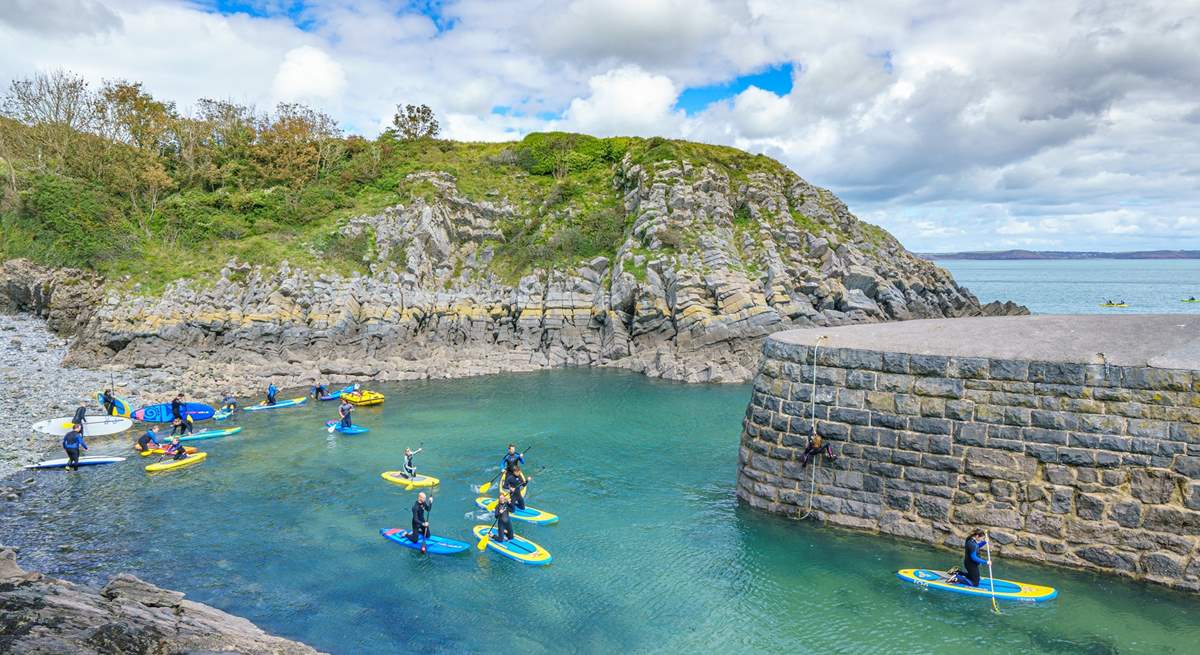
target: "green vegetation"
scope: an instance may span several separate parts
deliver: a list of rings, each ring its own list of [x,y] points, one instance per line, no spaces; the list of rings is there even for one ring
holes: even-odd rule
[[[446,173],[459,193],[473,201],[513,205],[516,215],[497,226],[504,238],[494,244],[493,269],[510,282],[531,271],[615,254],[633,223],[623,210],[621,190],[614,184],[623,158],[654,169],[682,161],[719,167],[738,185],[754,173],[787,174],[780,163],[731,148],[657,138],[601,138],[569,133],[537,133],[512,143],[467,143],[438,140],[436,118],[423,107],[398,108],[396,127],[373,139],[343,135],[329,116],[298,104],[282,104],[267,113],[224,101],[202,100],[190,115],[154,98],[137,83],[111,82],[96,90],[69,74],[53,72],[14,82],[0,107],[0,257],[27,257],[41,263],[89,268],[153,292],[175,279],[214,277],[231,257],[255,265],[275,266],[284,261],[315,271],[361,272],[379,256],[372,234],[342,237],[338,230],[352,216],[375,212],[393,204],[438,200],[443,182],[418,173]],[[659,235],[665,246],[679,250],[694,244],[695,236],[671,230]],[[405,262],[404,247],[394,247],[386,259],[401,267]],[[751,228],[748,208],[738,208],[736,224]]]

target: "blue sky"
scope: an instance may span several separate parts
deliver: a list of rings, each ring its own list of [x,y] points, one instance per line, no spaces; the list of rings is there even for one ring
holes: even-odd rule
[[[148,91],[187,110],[203,97],[218,97],[268,109],[280,102],[303,102],[331,114],[347,132],[373,136],[389,122],[397,104],[424,103],[435,109],[447,138],[488,141],[517,139],[534,130],[568,130],[600,135],[663,136],[729,145],[777,158],[813,184],[830,188],[860,217],[887,228],[911,249],[923,251],[1020,248],[1106,250],[1200,247],[1200,69],[1194,55],[1200,32],[1193,5],[1165,0],[1123,3],[1082,0],[963,3],[941,0],[458,0],[401,3],[378,0],[56,0],[48,2],[0,2],[0,85],[39,69],[66,68],[96,83],[116,78],[142,81]]]

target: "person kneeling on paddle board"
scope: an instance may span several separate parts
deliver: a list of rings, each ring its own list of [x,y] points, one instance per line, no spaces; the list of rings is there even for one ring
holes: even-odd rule
[[[986,545],[986,541],[983,541],[984,531],[979,529],[974,529],[964,542],[964,557],[963,566],[965,570],[957,572],[954,582],[975,587],[979,586],[981,577],[980,564],[984,564],[988,561],[978,556],[978,550]]]
[[[87,405],[87,401],[80,401],[79,406],[75,412],[72,419],[73,428],[78,430],[80,434],[83,434],[86,417]]]
[[[524,488],[532,479],[531,477],[527,478],[521,469],[520,463],[514,463],[511,467],[507,469],[504,475],[504,487],[509,493],[512,505],[518,509],[524,510],[525,508],[523,493]]]
[[[111,389],[106,389],[102,395],[102,402],[105,410],[105,414],[109,416],[114,416],[115,414],[116,399]]]
[[[222,400],[222,409],[227,410],[231,412],[237,409],[237,403],[235,398],[231,392],[226,392]]]
[[[82,425],[76,424],[65,434],[62,442],[62,446],[66,452],[69,460],[66,470],[76,471],[79,467],[80,448],[87,451],[88,447],[84,441],[81,429]]]
[[[836,461],[837,457],[833,453],[829,444],[825,443],[820,435],[814,434],[802,454],[800,460],[802,467],[806,467],[810,459],[819,454],[823,455],[828,458],[831,462]]]
[[[496,519],[496,536],[493,540],[501,543],[512,539],[514,535],[511,522],[511,496],[505,491],[501,491],[498,501],[493,513]]]
[[[338,426],[344,429],[352,427],[351,413],[355,407],[346,400],[343,400],[339,407],[340,422]]]
[[[185,447],[180,442],[178,436],[172,438],[171,442],[164,450],[164,455],[171,456],[173,460],[179,460],[184,459],[188,456]]]
[[[507,448],[507,452],[502,461],[501,466],[501,470],[504,471],[510,470],[515,463],[524,464],[524,458],[523,453],[517,453],[515,443],[510,443]]]
[[[272,383],[268,385],[267,391],[266,404],[270,405],[274,405],[276,402],[276,396],[278,392],[278,388]]]
[[[402,476],[408,479],[413,479],[416,475],[416,468],[412,458],[424,449],[420,448],[416,451],[412,451],[411,448],[406,448],[404,453],[405,459],[403,471],[401,472]]]
[[[313,399],[319,400],[328,394],[326,386],[322,383],[316,383],[312,388],[311,392]]]
[[[418,494],[417,500],[412,507],[412,528],[408,536],[409,540],[415,543],[422,539],[428,540],[430,536],[430,532],[428,518],[428,512],[432,510],[433,499],[432,495],[427,497],[424,491]],[[423,546],[422,552],[426,551]]]
[[[145,451],[151,449],[151,443],[154,447],[158,447],[161,445],[157,438],[156,429],[151,427],[142,435],[139,438],[135,444],[135,450],[140,451]]]

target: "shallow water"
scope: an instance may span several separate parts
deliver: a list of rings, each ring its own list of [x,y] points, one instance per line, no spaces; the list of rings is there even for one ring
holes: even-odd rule
[[[1092,575],[1001,561],[997,576],[1057,586],[1061,599],[1039,606],[1004,605],[1002,616],[991,615],[987,601],[918,590],[895,579],[894,571],[907,566],[949,567],[958,557],[952,552],[788,521],[741,507],[733,499],[739,428],[749,389],[744,386],[688,386],[654,381],[624,372],[573,370],[382,386],[389,398],[383,408],[358,410],[357,421],[372,431],[360,437],[328,436],[322,422],[336,413],[334,403],[240,416],[241,435],[202,443],[210,458],[195,467],[150,478],[137,460],[74,474],[45,473],[16,511],[0,516],[0,542],[18,544],[24,566],[96,584],[123,570],[254,621],[265,629],[337,654],[410,649],[439,653],[481,652],[499,647],[511,652],[962,653],[1195,653],[1200,639],[1200,597]],[[553,527],[514,523],[517,532],[550,549],[555,561],[544,569],[525,566],[490,553],[423,557],[380,537],[380,527],[407,527],[414,494],[379,479],[380,472],[399,467],[403,446],[425,445],[417,460],[421,471],[442,478],[431,519],[434,533],[466,540],[477,519],[472,488],[490,477],[508,440],[530,445],[531,503],[563,517]]]
[[[1012,300],[1029,307],[1034,314],[1111,313],[1200,313],[1200,303],[1184,303],[1179,301],[1191,297],[1200,298],[1200,260],[1188,260],[1010,260],[1006,261],[940,260],[936,264],[950,271],[960,285],[967,287],[983,302]],[[1099,306],[1108,299],[1127,302],[1128,308],[1106,308]]]

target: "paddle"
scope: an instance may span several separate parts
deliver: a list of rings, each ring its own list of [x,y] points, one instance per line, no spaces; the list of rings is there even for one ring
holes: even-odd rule
[[[994,613],[999,614],[1001,613],[996,602],[994,586],[994,577],[992,569],[992,560],[990,552],[990,537],[986,530],[984,534],[985,540],[985,551],[987,555],[987,562],[989,574],[989,582],[991,593],[992,606]]]
[[[504,471],[502,470],[495,475],[490,481],[479,487],[478,493],[487,493],[487,492]],[[522,457],[526,452],[534,446],[532,444],[521,452]]]
[[[484,551],[491,539],[492,532],[495,530],[498,524],[498,517],[480,539],[476,546],[479,551]]]

